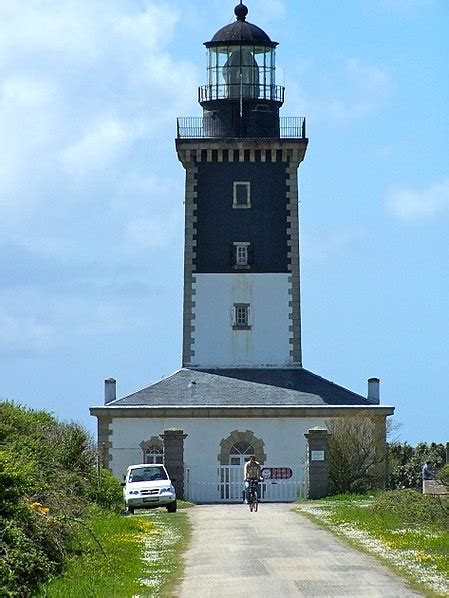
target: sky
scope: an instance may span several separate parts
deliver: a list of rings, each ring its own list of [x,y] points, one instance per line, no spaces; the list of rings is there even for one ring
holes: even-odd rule
[[[96,420],[88,415],[89,406],[102,404],[104,378],[116,377],[119,397],[131,393],[177,370],[181,363],[184,171],[175,153],[176,116],[200,116],[196,87],[206,82],[206,56],[203,44],[219,29],[233,20],[234,0],[1,0],[0,13],[0,400],[11,400],[31,408],[49,410],[61,419],[78,421],[94,432]],[[381,403],[396,406],[395,421],[401,425],[394,437],[412,443],[449,441],[449,234],[449,114],[448,39],[449,2],[442,0],[247,0],[248,20],[263,28],[279,45],[277,52],[277,83],[287,86],[283,116],[306,116],[309,147],[299,172],[303,367],[365,396],[369,376],[381,378]]]

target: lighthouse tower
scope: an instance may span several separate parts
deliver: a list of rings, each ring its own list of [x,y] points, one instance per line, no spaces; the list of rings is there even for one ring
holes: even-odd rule
[[[279,114],[284,101],[284,87],[276,85],[275,53],[277,44],[263,30],[247,21],[248,8],[241,3],[235,9],[236,20],[218,31],[205,45],[208,51],[207,84],[198,89],[198,99],[204,113],[200,118],[178,118],[177,153],[186,171],[184,300],[183,321],[183,368],[293,368],[302,366],[301,351],[298,190],[297,170],[306,153],[307,142],[304,118],[281,118]]]
[[[185,210],[185,234],[182,368],[126,396],[117,397],[115,379],[105,380],[105,405],[90,408],[98,420],[98,437],[105,463],[120,478],[130,464],[163,461],[177,486],[177,494],[196,502],[241,502],[242,471],[245,462],[251,454],[264,466],[265,481],[262,496],[264,501],[295,500],[300,496],[322,497],[327,491],[328,475],[327,428],[329,420],[357,416],[369,427],[370,441],[376,453],[376,473],[381,487],[386,480],[386,418],[395,411],[391,406],[380,405],[379,378],[369,379],[366,398],[303,368],[301,350],[298,191],[298,168],[305,155],[308,143],[304,117],[280,117],[285,88],[276,84],[275,52],[277,45],[263,30],[247,21],[248,10],[242,2],[235,8],[235,21],[219,30],[205,45],[208,53],[207,83],[197,90],[203,116],[178,119],[176,149],[186,173]]]

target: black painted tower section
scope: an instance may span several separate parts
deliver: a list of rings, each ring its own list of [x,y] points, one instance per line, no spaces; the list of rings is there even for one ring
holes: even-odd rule
[[[254,273],[288,272],[287,242],[286,163],[271,163],[251,162],[233,163],[203,162],[198,165],[196,247],[195,270],[199,273],[237,273],[233,251],[234,243],[241,241],[250,243],[250,271]],[[235,209],[232,202],[234,181],[246,181],[250,183],[251,195],[251,209]]]

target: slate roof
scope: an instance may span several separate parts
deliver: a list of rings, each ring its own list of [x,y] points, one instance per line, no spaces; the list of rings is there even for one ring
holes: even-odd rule
[[[115,407],[130,406],[153,407],[212,407],[317,406],[321,405],[350,406],[367,406],[375,404],[367,398],[352,392],[302,368],[286,369],[196,369],[184,368],[167,377],[125,397],[117,399],[106,405]]]

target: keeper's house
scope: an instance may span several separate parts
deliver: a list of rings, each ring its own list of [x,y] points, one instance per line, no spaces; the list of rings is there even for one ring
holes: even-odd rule
[[[385,424],[394,407],[379,405],[379,379],[369,379],[367,397],[360,396],[303,368],[301,352],[298,192],[298,167],[304,158],[308,142],[304,117],[279,118],[284,98],[284,88],[275,84],[275,43],[262,29],[246,21],[248,10],[241,2],[235,9],[236,21],[220,29],[206,45],[209,55],[207,85],[198,88],[203,117],[178,119],[176,146],[178,157],[186,171],[183,353],[181,370],[128,396],[117,399],[114,379],[105,380],[105,406],[91,407],[91,414],[98,418],[98,439],[109,468],[120,478],[130,463],[165,461],[176,475],[179,492],[191,499],[210,502],[240,500],[243,463],[250,453],[262,463],[267,480],[263,490],[265,500],[294,500],[298,494],[306,494],[311,469],[327,462],[323,430],[328,420],[361,413],[372,420],[379,455],[385,455]]]

